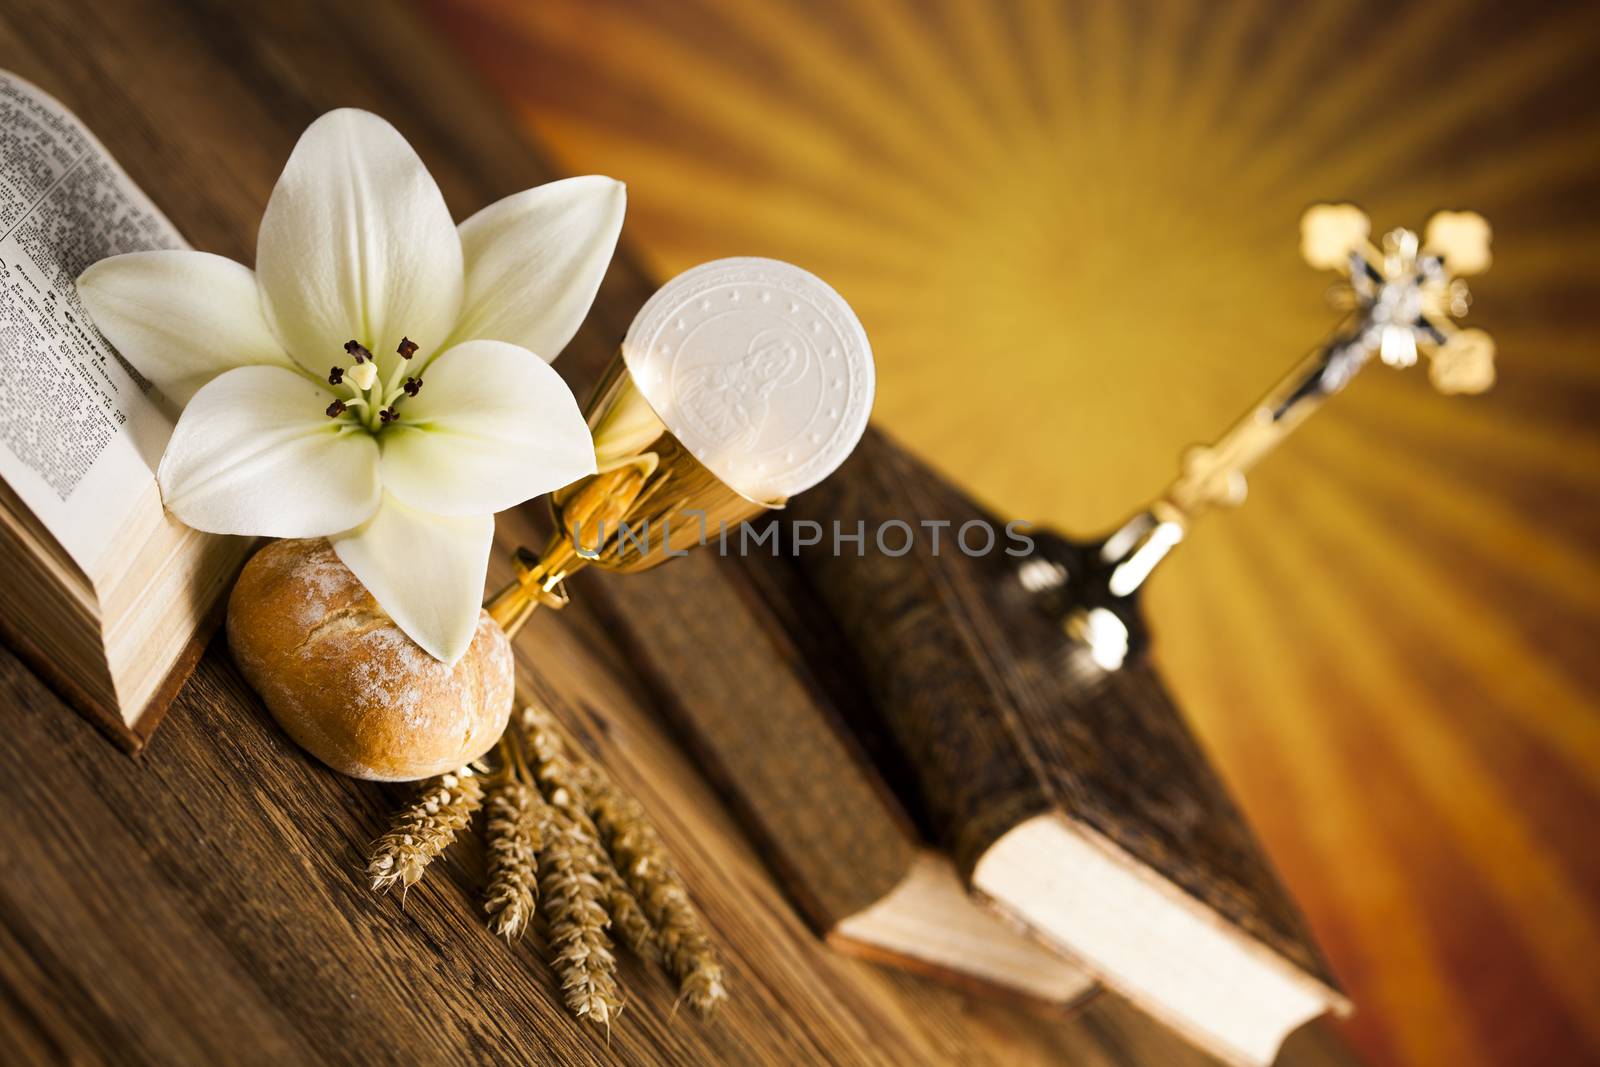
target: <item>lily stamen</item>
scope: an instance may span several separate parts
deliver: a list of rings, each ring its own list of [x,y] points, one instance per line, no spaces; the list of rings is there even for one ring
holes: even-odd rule
[[[325,410],[325,414],[330,418],[335,418],[344,413],[348,406],[341,400],[335,399]]]
[[[355,407],[363,412],[358,421],[375,434],[385,426],[399,420],[398,404],[401,399],[418,395],[422,386],[422,376],[405,374],[406,363],[397,364],[387,381],[380,381],[377,361],[360,341],[352,339],[342,347],[354,360],[353,364],[343,367],[336,365],[331,368],[327,380],[331,385],[343,385],[351,394],[337,402],[337,411],[331,404],[328,413],[333,418]],[[404,336],[395,351],[408,361],[421,347]]]
[[[402,379],[406,377],[406,364],[402,363],[395,366],[391,375],[383,388],[382,396],[384,400],[397,396],[402,386]]]
[[[348,369],[346,376],[355,387],[363,391],[370,390],[377,379],[378,373],[375,364],[371,362],[359,362]]]

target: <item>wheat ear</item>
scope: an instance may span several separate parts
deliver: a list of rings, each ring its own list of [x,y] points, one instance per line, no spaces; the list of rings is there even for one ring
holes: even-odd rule
[[[591,813],[613,862],[653,926],[667,967],[677,980],[680,993],[698,1015],[708,1017],[727,996],[723,971],[707,934],[688,897],[688,893],[668,862],[665,847],[637,801],[609,781],[597,767],[585,767],[580,782]]]
[[[531,773],[547,801],[581,828],[588,821],[587,806],[580,783],[578,771],[549,713],[531,704],[522,713],[522,735],[533,758]]]
[[[486,805],[487,856],[488,876],[485,904],[490,930],[511,940],[519,937],[527,928],[535,914],[538,896],[537,855],[542,843],[540,823],[542,810],[545,806],[535,790],[509,774],[490,789]]]
[[[664,963],[658,932],[644,911],[639,901],[620,873],[615,869],[597,834],[591,839],[596,861],[596,869],[603,888],[617,938],[643,961],[659,964]]]
[[[656,931],[624,877],[615,869],[604,847],[600,832],[591,818],[583,784],[591,770],[581,757],[574,758],[547,712],[530,705],[523,713],[522,722],[525,738],[534,758],[532,773],[541,786],[548,801],[570,820],[595,853],[595,873],[601,883],[616,937],[640,958],[650,962],[663,962]]]
[[[616,961],[605,933],[607,914],[602,902],[604,893],[595,871],[595,858],[577,826],[557,808],[546,806],[541,831],[544,843],[538,855],[539,877],[549,928],[549,946],[567,1005],[575,1016],[608,1026],[623,1005],[616,974]]]
[[[408,888],[421,878],[427,865],[454,841],[458,833],[469,826],[473,814],[483,803],[483,785],[469,767],[424,782],[416,801],[394,815],[389,830],[371,845],[367,870],[374,890],[383,891],[398,883]]]

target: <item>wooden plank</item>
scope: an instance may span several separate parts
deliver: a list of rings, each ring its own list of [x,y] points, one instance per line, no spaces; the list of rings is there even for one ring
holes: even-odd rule
[[[524,667],[579,737],[655,813],[730,967],[733,1003],[708,1026],[673,1011],[673,993],[661,974],[625,961],[629,1008],[608,1036],[565,1016],[535,940],[509,947],[487,934],[477,910],[481,854],[465,847],[404,898],[374,898],[361,880],[360,852],[403,791],[345,779],[311,762],[277,730],[215,642],[142,758],[123,756],[6,652],[0,654],[0,699],[9,710],[0,758],[0,1042],[8,1062],[229,1063],[505,1062],[592,1063],[1194,1063],[1202,1059],[1110,997],[1067,1022],[1034,1015],[831,954],[812,937],[707,783],[654,714],[651,694],[582,597],[567,613],[537,617],[517,644]],[[51,91],[77,112],[198,247],[250,262],[261,209],[299,130],[326,108],[353,103],[390,117],[428,161],[457,217],[545,178],[550,172],[476,83],[406,9],[384,4],[279,3],[250,14],[241,6],[165,0],[103,4],[13,0],[0,15],[0,62]],[[567,360],[580,378],[608,356],[650,282],[622,257]],[[501,519],[502,547],[537,538],[536,518],[512,514]],[[1337,1046],[1313,1031],[1294,1062],[1343,1062]]]

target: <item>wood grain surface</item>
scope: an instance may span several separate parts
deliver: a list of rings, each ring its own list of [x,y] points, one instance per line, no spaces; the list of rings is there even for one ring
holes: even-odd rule
[[[517,644],[529,678],[583,742],[657,817],[731,970],[732,1005],[709,1026],[673,1011],[673,993],[661,974],[625,961],[629,1006],[609,1036],[563,1014],[535,939],[509,948],[486,933],[479,914],[480,854],[469,846],[442,863],[406,897],[375,898],[361,880],[360,853],[404,791],[342,778],[307,759],[272,723],[215,642],[142,757],[128,758],[64,705],[7,651],[0,652],[0,696],[7,718],[0,758],[0,1044],[5,1062],[209,1063],[970,1063],[1179,1064],[1204,1060],[1109,996],[1068,1020],[1031,1015],[829,953],[809,933],[709,785],[654,715],[654,698],[585,598],[603,600],[606,578],[587,579],[569,611],[536,617]],[[368,107],[392,119],[428,162],[457,216],[546,178],[549,171],[473,80],[403,8],[380,4],[250,6],[173,2],[83,3],[13,0],[0,15],[0,64],[36,82],[79,114],[197,247],[251,263],[256,225],[272,184],[299,131],[320,112],[340,104]],[[622,256],[568,359],[581,378],[605,358],[650,285]],[[1348,1063],[1338,1044],[1315,1028],[1296,1037],[1285,1063]],[[536,539],[535,516],[508,513],[499,524],[503,546]],[[711,577],[719,564],[710,558],[679,561],[680,573]]]

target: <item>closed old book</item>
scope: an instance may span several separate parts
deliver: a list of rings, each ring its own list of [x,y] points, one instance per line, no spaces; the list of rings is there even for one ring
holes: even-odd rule
[[[901,766],[885,773],[948,851],[961,878],[981,896],[1099,979],[1223,1059],[1240,1064],[1269,1064],[1287,1033],[1325,1011],[1347,1012],[1346,1002],[1259,845],[1150,666],[1141,658],[1095,677],[1073,664],[1056,615],[1038,610],[1018,574],[1027,547],[967,499],[880,435],[871,435],[839,475],[791,505],[791,520],[809,520],[822,529],[821,542],[797,553],[804,581],[840,626],[834,660],[848,653],[870,701],[842,704],[864,731],[897,753]],[[947,521],[938,553],[923,519]],[[875,532],[899,521],[916,530],[907,552],[905,531],[891,527],[880,545]],[[834,529],[866,538],[835,542]]]
[[[751,575],[706,550],[619,582],[581,575],[583,601],[607,620],[607,632],[621,642],[706,772],[730,801],[780,883],[811,925],[835,948],[982,992],[1003,992],[1054,1005],[1076,1004],[1096,986],[1079,967],[1042,945],[972,898],[948,857],[915,825],[881,771],[882,752],[868,752],[872,739],[850,729],[831,702],[828,657],[818,657],[800,618],[770,610],[756,582],[793,580],[787,569],[769,567]],[[786,610],[813,606],[778,600]]]
[[[876,431],[869,431],[854,458],[826,482],[793,501],[766,538],[761,527],[725,537],[723,560],[713,548],[626,581],[591,580],[582,595],[605,614],[706,770],[720,783],[793,900],[834,947],[935,975],[1070,1004],[1102,981],[1223,1059],[1238,1064],[1268,1064],[1287,1033],[1316,1014],[1349,1009],[1295,908],[1155,673],[1141,657],[1091,683],[1070,663],[1057,616],[1038,610],[1020,581],[1003,527]],[[994,525],[997,544],[979,559],[957,551],[955,533],[972,520]],[[899,522],[918,531],[902,555],[907,530],[889,528],[880,551],[875,531]],[[937,556],[925,519],[946,524]]]

